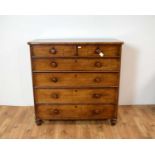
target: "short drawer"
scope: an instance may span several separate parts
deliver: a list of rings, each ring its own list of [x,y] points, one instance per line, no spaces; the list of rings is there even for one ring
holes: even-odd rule
[[[34,85],[36,87],[81,87],[79,86],[86,87],[95,87],[112,86],[118,86],[119,82],[119,74],[117,73],[33,73]]]
[[[40,56],[47,57],[58,57],[56,56],[64,57],[71,56],[75,56],[76,50],[76,46],[74,45],[33,45],[32,50],[32,56],[38,56],[42,57]]]
[[[102,52],[103,54],[103,56],[108,57],[118,57],[120,56],[121,46],[119,45],[79,45],[78,47],[77,45],[78,51],[78,55],[84,57],[89,56],[96,57],[100,57],[99,53]]]
[[[70,71],[92,71],[90,70],[97,71],[119,71],[120,65],[120,59],[108,59],[110,58],[102,59],[58,59],[54,58],[52,59],[33,59],[32,64],[33,71],[57,71],[55,70],[61,71],[65,70]]]
[[[66,120],[71,119],[69,120],[76,119],[84,119],[82,120],[91,119],[101,119],[112,118],[114,115],[114,110],[115,110],[113,105],[97,105],[99,106],[91,105],[38,105],[37,104],[36,109],[37,118],[47,120]]]
[[[117,88],[104,88],[102,89],[35,89],[35,99],[36,103],[55,103],[59,104],[70,103],[70,104],[75,103],[86,103],[90,104],[97,103],[111,103],[115,104],[116,103],[117,95]]]

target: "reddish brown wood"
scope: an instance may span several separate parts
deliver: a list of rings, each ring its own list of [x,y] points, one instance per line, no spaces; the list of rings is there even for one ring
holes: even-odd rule
[[[75,56],[76,48],[76,46],[74,45],[35,45],[33,46],[33,50],[32,54],[33,56],[48,57],[57,57],[59,56],[64,57],[71,56]]]
[[[97,105],[99,106],[93,105],[38,105],[37,108],[37,117],[41,119],[48,120],[73,120],[81,119],[79,120],[96,119],[105,119],[112,118],[113,116],[114,106],[112,105]]]
[[[100,57],[100,55],[98,55],[102,52],[103,53],[105,57],[119,57],[120,55],[120,46],[118,45],[119,46],[115,45],[111,45],[107,44],[109,45],[81,45],[81,48],[78,49],[78,55],[83,57],[86,56]]]
[[[90,40],[86,41],[82,40],[39,40],[37,41],[29,42],[31,49],[32,72],[33,78],[34,96],[35,108],[36,124],[41,125],[43,120],[66,120],[70,119],[74,120],[81,119],[110,119],[112,125],[115,125],[117,120],[118,103],[119,87],[120,65],[121,55],[121,47],[123,42],[116,40]]]
[[[85,71],[119,71],[120,65],[120,60],[118,59],[58,59],[55,58],[51,59],[33,59],[33,63],[32,61],[33,66],[33,70],[36,71],[61,71],[65,70],[72,71],[80,71],[78,70]]]
[[[117,93],[116,88],[107,88],[103,89],[65,89],[67,90],[61,89],[35,89],[35,98],[37,103],[58,103],[56,104],[63,103],[83,103],[81,104],[88,103],[92,104],[97,103],[106,103],[104,104],[112,103],[116,103],[116,101]]]
[[[119,74],[117,73],[94,73],[96,74],[88,73],[64,73],[58,72],[60,73],[33,73],[34,83],[35,86],[38,87],[69,87],[76,87],[83,86],[81,87],[93,86],[97,87],[110,86],[118,86],[119,80]]]

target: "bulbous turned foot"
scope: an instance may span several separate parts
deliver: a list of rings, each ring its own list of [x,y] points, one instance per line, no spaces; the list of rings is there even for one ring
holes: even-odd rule
[[[117,121],[117,120],[118,119],[114,118],[110,120],[110,122],[112,126],[116,125]]]
[[[36,120],[36,125],[40,126],[41,124],[42,126],[43,121],[39,119]]]

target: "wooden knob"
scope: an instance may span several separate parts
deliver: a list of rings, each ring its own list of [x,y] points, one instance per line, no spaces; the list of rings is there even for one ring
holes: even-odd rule
[[[103,66],[102,65],[100,62],[95,62],[95,66],[99,68]]]
[[[55,62],[51,62],[51,66],[53,67],[57,67],[57,63]]]
[[[53,112],[55,114],[59,114],[59,110],[58,109],[54,109]]]
[[[51,94],[52,98],[57,99],[59,98],[59,95],[57,94],[52,94],[52,96]]]
[[[100,54],[98,53],[102,52],[98,47],[95,51],[96,54]]]
[[[50,80],[55,83],[59,80],[55,77],[54,77]]]
[[[99,114],[100,112],[100,110],[96,110],[98,109],[94,110],[93,111],[94,114]]]
[[[50,50],[51,55],[52,54],[56,54],[56,50],[57,49],[53,48],[51,49]]]
[[[99,98],[103,95],[100,94],[93,94],[93,98]]]
[[[97,77],[94,79],[94,82],[98,83],[101,82],[101,78]]]

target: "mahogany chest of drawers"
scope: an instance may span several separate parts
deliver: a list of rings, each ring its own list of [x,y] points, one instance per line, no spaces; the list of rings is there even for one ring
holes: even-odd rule
[[[121,61],[121,49],[123,42],[116,40],[106,40],[102,39],[94,40],[83,40],[85,39],[78,40],[37,40],[27,43],[30,45],[30,49],[32,66],[33,90],[34,90],[34,102],[36,122],[37,125],[41,125],[43,121],[48,120],[100,120],[109,119],[112,125],[115,125],[117,120],[118,101],[119,91],[120,63]]]

